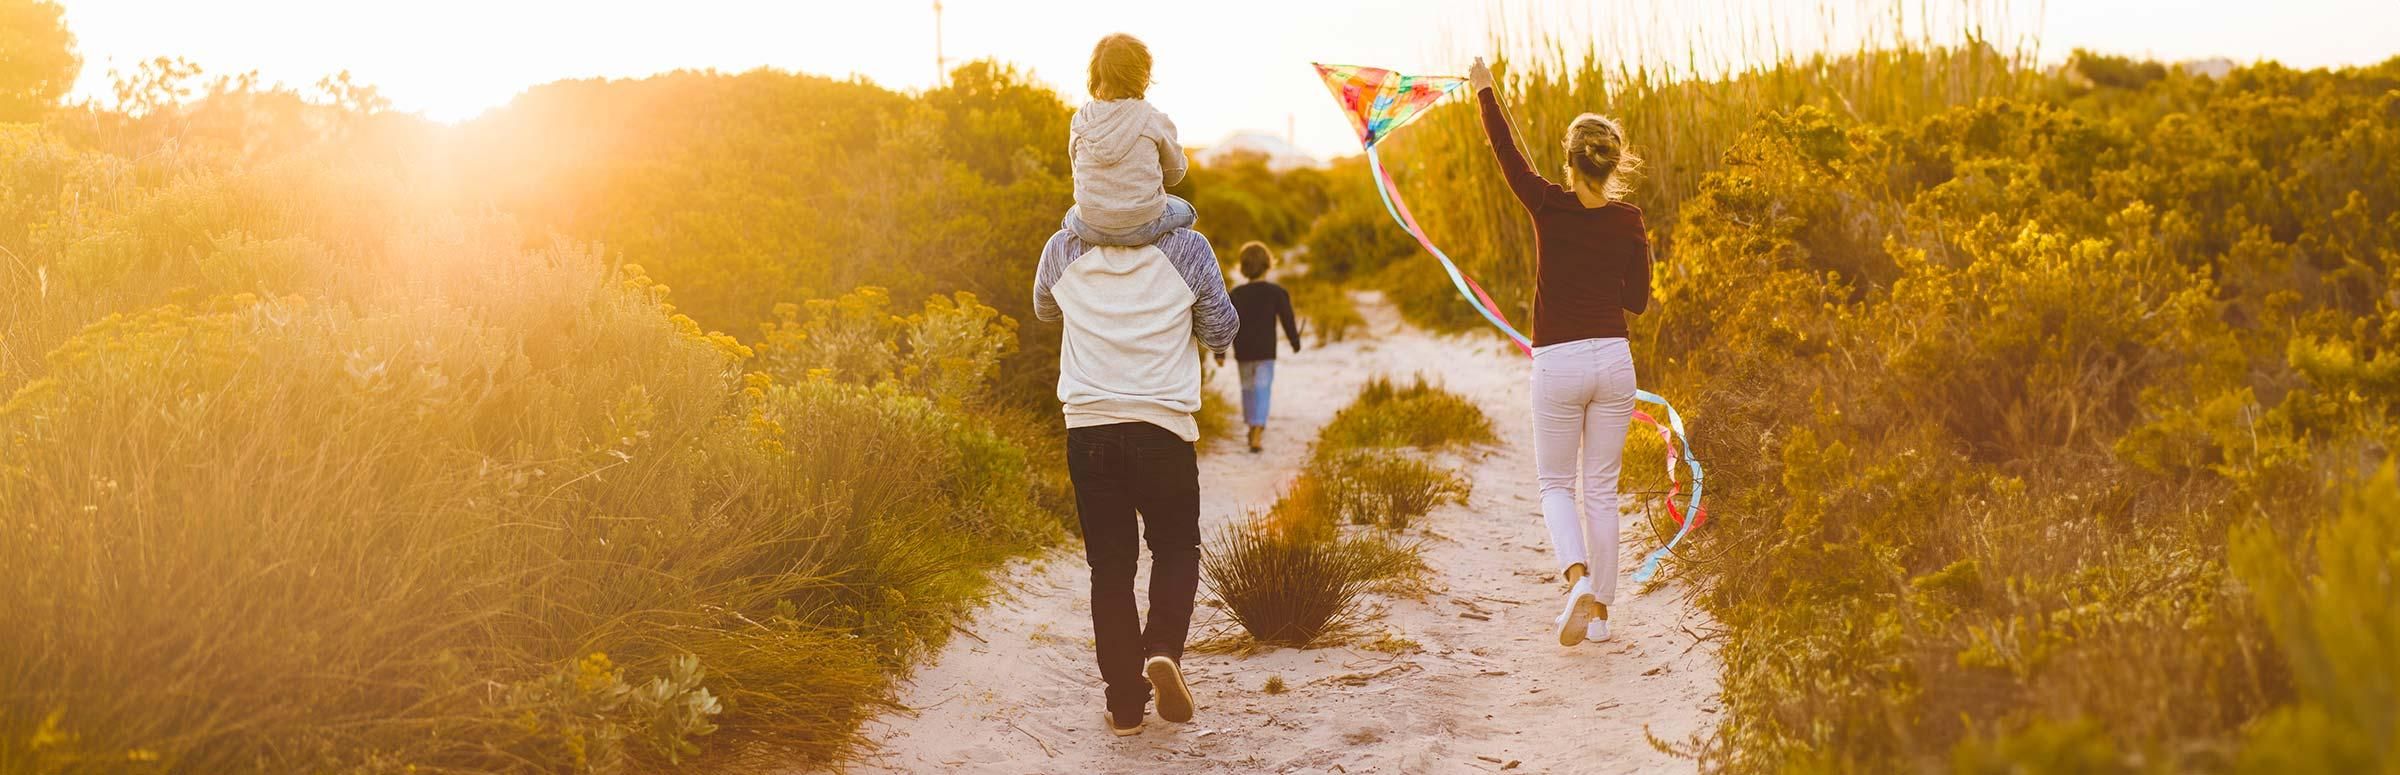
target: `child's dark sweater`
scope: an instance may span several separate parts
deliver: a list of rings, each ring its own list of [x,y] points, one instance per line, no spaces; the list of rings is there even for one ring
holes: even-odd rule
[[[1234,357],[1240,361],[1274,360],[1277,356],[1274,328],[1279,321],[1294,351],[1301,350],[1301,342],[1289,296],[1285,289],[1270,281],[1257,280],[1248,282],[1229,291],[1240,320],[1240,327],[1233,346]]]

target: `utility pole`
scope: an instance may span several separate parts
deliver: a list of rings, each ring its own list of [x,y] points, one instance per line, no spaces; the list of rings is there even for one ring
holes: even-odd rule
[[[948,73],[947,60],[943,50],[943,41],[942,18],[943,6],[941,0],[934,0],[933,7],[935,22],[935,39],[937,75],[936,81],[937,87],[946,87]]]

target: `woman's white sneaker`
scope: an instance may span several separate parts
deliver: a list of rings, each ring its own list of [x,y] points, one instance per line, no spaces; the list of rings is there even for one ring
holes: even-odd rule
[[[1589,576],[1584,576],[1576,581],[1568,593],[1564,610],[1557,620],[1559,643],[1563,646],[1575,646],[1587,638],[1587,627],[1595,618],[1597,603]]]
[[[1609,620],[1599,618],[1595,618],[1588,623],[1585,635],[1586,641],[1600,642],[1609,640],[1611,636]]]

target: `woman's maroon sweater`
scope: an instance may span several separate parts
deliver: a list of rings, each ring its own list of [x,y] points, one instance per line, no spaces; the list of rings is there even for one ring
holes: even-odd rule
[[[1537,278],[1535,290],[1532,337],[1536,346],[1596,338],[1627,337],[1626,312],[1641,313],[1647,308],[1650,294],[1650,252],[1641,211],[1628,203],[1612,202],[1597,208],[1586,208],[1575,194],[1536,173],[1515,141],[1506,116],[1490,88],[1477,91],[1485,129],[1509,187],[1535,221]]]

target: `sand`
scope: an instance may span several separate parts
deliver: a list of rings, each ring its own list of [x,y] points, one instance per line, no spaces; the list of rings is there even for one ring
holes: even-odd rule
[[[1184,662],[1199,712],[1188,725],[1151,718],[1142,735],[1118,738],[1104,730],[1080,548],[1069,545],[1001,570],[999,592],[897,695],[907,711],[887,714],[868,725],[876,748],[846,767],[853,773],[1459,773],[1463,772],[1606,773],[1691,772],[1694,763],[1656,750],[1650,737],[1681,743],[1717,722],[1716,663],[1711,644],[1694,636],[1711,628],[1673,580],[1648,590],[1621,583],[1612,641],[1561,648],[1549,630],[1564,588],[1556,581],[1532,483],[1527,361],[1485,336],[1437,337],[1403,325],[1392,310],[1371,294],[1360,294],[1368,333],[1281,359],[1266,453],[1250,455],[1232,438],[1207,441],[1200,469],[1203,531],[1266,506],[1299,469],[1314,433],[1372,376],[1421,374],[1478,402],[1498,425],[1500,444],[1447,460],[1473,479],[1470,503],[1440,508],[1419,524],[1435,590],[1421,600],[1375,598],[1376,627],[1422,645],[1421,652],[1390,654],[1352,646],[1238,655],[1191,653]],[[1235,627],[1204,601],[1193,637]],[[1621,556],[1628,572],[1646,548],[1629,528]],[[1209,387],[1234,396],[1233,370],[1220,369]],[[1289,691],[1271,696],[1261,690],[1270,676],[1280,676]]]

